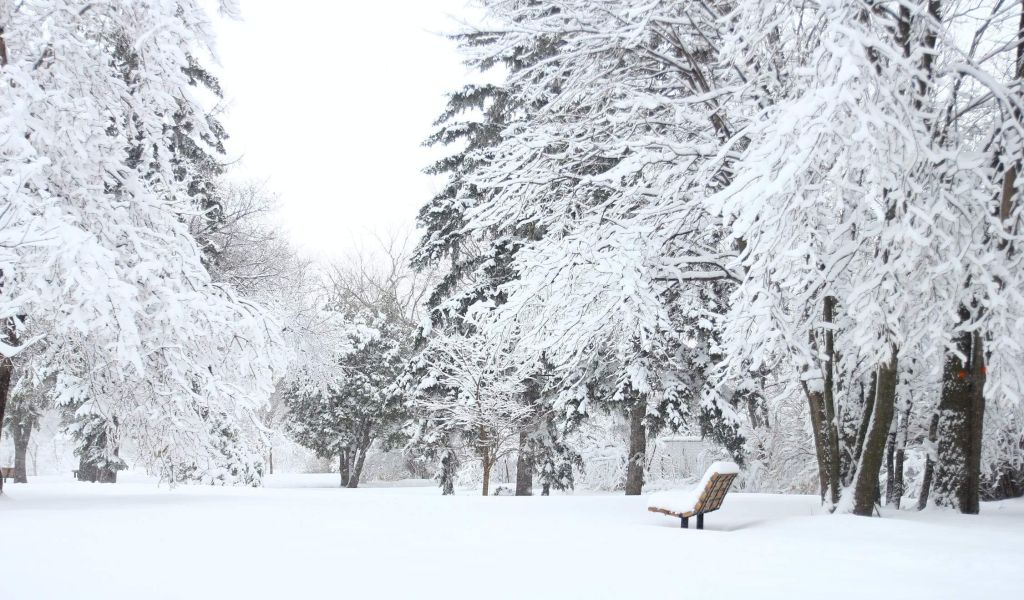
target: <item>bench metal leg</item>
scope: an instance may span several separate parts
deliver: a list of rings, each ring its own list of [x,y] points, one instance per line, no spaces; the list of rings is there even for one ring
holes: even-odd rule
[[[681,528],[688,528],[688,518],[684,516],[681,516]]]
[[[701,531],[704,527],[704,514],[700,512],[697,516],[697,529]]]

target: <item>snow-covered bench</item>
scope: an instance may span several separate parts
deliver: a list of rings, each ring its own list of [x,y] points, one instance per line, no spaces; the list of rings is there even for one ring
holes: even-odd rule
[[[15,478],[15,467],[0,467],[0,478],[2,478],[4,483],[9,478]]]
[[[681,528],[687,528],[689,517],[697,515],[697,529],[703,529],[703,516],[720,508],[725,497],[739,471],[738,467],[735,463],[720,461],[712,464],[705,473],[699,484],[690,490],[661,492],[651,495],[648,500],[648,510],[681,518]]]

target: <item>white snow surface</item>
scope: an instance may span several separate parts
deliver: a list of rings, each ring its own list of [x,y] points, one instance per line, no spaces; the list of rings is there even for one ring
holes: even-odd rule
[[[701,479],[694,487],[686,490],[675,490],[660,492],[648,496],[648,508],[659,508],[679,513],[693,511],[700,498],[701,494],[715,474],[739,474],[739,468],[735,463],[727,461],[717,461],[710,465]]]
[[[606,494],[541,497],[480,497],[467,490],[443,498],[435,486],[338,489],[334,475],[272,476],[266,489],[187,486],[169,490],[129,479],[114,485],[73,482],[66,478],[33,478],[29,484],[8,484],[0,501],[0,598],[7,600],[83,599],[330,598],[814,598],[828,588],[830,599],[877,597],[939,599],[1017,596],[1024,557],[1024,499],[983,504],[981,516],[966,516],[947,511],[888,511],[880,519],[821,513],[816,497],[729,493],[721,510],[708,516],[705,531],[679,529],[678,520],[646,511],[645,498]]]

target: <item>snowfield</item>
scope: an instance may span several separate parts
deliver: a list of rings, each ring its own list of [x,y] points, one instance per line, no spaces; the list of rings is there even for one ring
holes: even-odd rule
[[[522,498],[474,496],[468,489],[453,497],[442,497],[434,486],[397,485],[353,490],[335,488],[335,475],[273,476],[265,489],[184,486],[171,491],[140,480],[103,486],[40,476],[27,485],[8,484],[0,501],[0,599],[38,599],[275,598],[813,598],[973,598],[1017,596],[1024,573],[1024,500],[983,504],[981,517],[961,516],[950,511],[886,512],[881,520],[819,514],[814,497],[731,493],[720,511],[706,516],[706,530],[681,530],[676,519],[646,512],[646,498],[604,494]]]

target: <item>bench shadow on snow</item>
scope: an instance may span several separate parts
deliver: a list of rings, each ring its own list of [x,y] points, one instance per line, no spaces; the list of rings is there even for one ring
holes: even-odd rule
[[[653,526],[670,529],[676,529],[697,535],[701,535],[705,532],[714,532],[725,533],[754,528],[771,523],[776,517],[754,518],[744,519],[730,518],[726,513],[717,523],[711,520],[714,513],[710,513],[705,517],[704,530],[695,529],[692,520],[688,529],[681,527],[678,519],[665,518],[664,522],[652,524]]]

